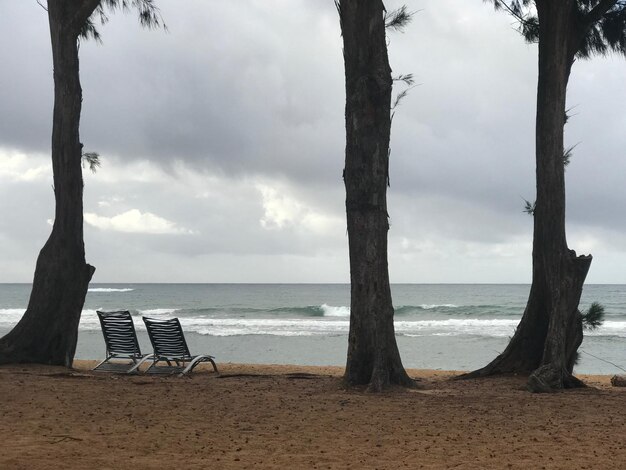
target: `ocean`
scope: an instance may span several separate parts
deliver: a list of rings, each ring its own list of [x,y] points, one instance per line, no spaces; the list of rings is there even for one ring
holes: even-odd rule
[[[343,284],[92,284],[89,289],[80,324],[76,359],[97,359],[103,357],[105,348],[95,310],[130,310],[134,318],[142,350],[149,353],[150,347],[141,316],[160,318],[179,317],[192,352],[216,355],[218,362],[232,362],[311,365],[345,365],[349,324],[349,285]],[[486,364],[505,348],[523,313],[530,285],[459,285],[393,284],[392,290],[395,312],[395,329],[404,367],[450,370],[472,370]],[[576,372],[604,374],[624,373],[619,367],[626,369],[626,285],[590,285],[585,287],[581,303],[583,310],[596,300],[606,307],[606,319],[602,327],[594,331],[586,331]],[[18,321],[26,308],[31,286],[27,284],[0,284],[0,335],[6,334]]]

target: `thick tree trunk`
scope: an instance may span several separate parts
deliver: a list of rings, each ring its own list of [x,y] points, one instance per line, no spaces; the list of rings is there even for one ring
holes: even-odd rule
[[[528,303],[519,326],[505,351],[487,366],[465,376],[472,377],[506,373],[531,373],[528,384],[529,390],[538,392],[582,385],[572,374],[577,349],[582,341],[582,322],[578,306],[585,278],[591,262],[591,256],[579,256],[567,246],[565,230],[565,210],[564,149],[563,143],[566,106],[566,92],[569,76],[579,41],[573,0],[552,1],[536,0],[540,27],[539,48],[539,68],[536,127],[536,164],[537,196],[534,217],[533,260],[533,278]]]
[[[23,317],[13,330],[0,340],[0,363],[25,362],[71,366],[76,348],[78,325],[89,282],[95,269],[86,263],[83,238],[83,212],[82,147],[79,137],[79,123],[81,110],[82,92],[79,79],[78,36],[81,26],[98,4],[94,1],[76,2],[68,0],[49,0],[48,10],[53,57],[55,94],[52,139],[52,159],[55,201],[55,218],[51,234],[38,257],[29,304]],[[90,10],[84,8],[87,3],[91,3]]]
[[[388,175],[392,78],[387,53],[384,18],[384,8],[381,0],[341,0],[339,9],[343,36],[346,85],[346,155],[344,175],[351,276],[351,310],[349,340],[345,380],[350,385],[368,384],[371,391],[379,391],[391,384],[410,386],[414,383],[404,371],[396,341],[393,320],[394,313],[389,282],[387,251],[388,216],[386,201]]]

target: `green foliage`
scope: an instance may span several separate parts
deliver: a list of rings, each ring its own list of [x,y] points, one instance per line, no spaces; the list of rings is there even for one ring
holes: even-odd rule
[[[601,326],[604,321],[605,313],[605,307],[598,302],[593,302],[589,308],[586,312],[582,314],[582,319],[584,328],[589,330],[593,330]]]
[[[389,13],[385,11],[385,15],[384,19],[386,28],[402,32],[406,26],[410,23],[415,12],[409,12],[405,4],[402,7]],[[396,96],[391,107],[391,120],[393,121],[395,114],[395,110],[406,96],[407,96],[409,91],[416,86],[414,79],[413,74],[409,73],[410,74],[402,74],[392,78],[394,82],[402,82],[407,87],[399,92]]]
[[[396,97],[391,107],[392,113],[391,117],[392,121],[395,114],[395,110],[402,100],[407,96],[409,91],[416,86],[414,81],[413,74],[407,74],[405,75],[400,75],[393,78],[393,82],[400,82],[404,83],[407,87],[396,95]]]
[[[82,28],[80,34],[80,38],[88,40],[88,39],[92,39],[100,43],[102,43],[101,37],[95,25],[95,24],[91,18],[89,18]]]
[[[564,119],[564,124],[567,124],[571,118],[571,117],[577,115],[575,114],[571,114],[571,112],[574,107],[573,107],[566,109]]]
[[[141,26],[153,29],[161,27],[168,30],[161,16],[160,11],[153,0],[101,0],[98,6],[92,15],[83,26],[81,30],[80,37],[84,39],[93,39],[101,43],[101,37],[96,27],[98,22],[102,25],[106,24],[109,20],[107,9],[114,13],[117,9],[128,13],[131,9],[136,9]]]
[[[86,164],[94,174],[101,165],[100,156],[97,152],[85,152],[82,154],[83,162],[83,168]]]
[[[580,144],[578,143],[568,148],[564,151],[563,158],[563,163],[566,168],[569,164],[571,160],[571,156],[573,155],[573,150]]]
[[[626,55],[626,0],[616,0],[610,8],[595,22],[591,26],[583,44],[578,53],[578,57],[583,58],[588,58],[594,55],[606,55],[612,52]],[[595,7],[600,3],[600,0],[578,0],[578,15],[583,18],[592,12]]]
[[[408,86],[413,86],[414,84],[414,79],[413,74],[408,74],[404,75],[400,75],[396,77],[393,77],[393,82],[397,81],[405,83]]]
[[[401,102],[408,94],[408,93],[412,87],[408,88],[406,88],[397,94],[395,99],[391,107],[392,111],[396,109],[397,107]]]
[[[389,13],[385,12],[385,18],[384,16],[385,26],[388,29],[392,29],[396,31],[403,32],[404,28],[409,24],[412,19],[414,12],[409,12],[406,5],[403,6]]]
[[[504,10],[514,17],[519,24],[519,31],[528,43],[536,43],[539,35],[539,25],[538,21],[532,0],[512,0],[508,2],[501,0],[483,0],[494,4],[494,8],[497,10]]]
[[[534,215],[536,208],[536,201],[532,202],[532,203],[529,201],[524,199],[524,203],[525,203],[523,211],[524,212],[530,215],[534,216]]]
[[[576,18],[577,24],[584,34],[576,53],[576,57],[585,59],[597,55],[606,55],[610,53],[618,53],[626,56],[626,0],[577,0],[574,5],[575,10],[573,14]],[[520,32],[527,42],[537,42],[539,37],[539,22],[533,0],[484,0],[494,4],[495,10],[506,10],[518,23]]]

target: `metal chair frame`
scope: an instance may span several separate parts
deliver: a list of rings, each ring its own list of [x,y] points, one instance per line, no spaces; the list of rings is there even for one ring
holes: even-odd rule
[[[93,370],[98,371],[126,373],[134,373],[138,371],[140,365],[147,361],[152,359],[153,354],[142,354],[138,342],[136,332],[132,318],[129,311],[119,311],[107,312],[97,311],[104,338],[106,349],[106,358],[95,366]],[[119,362],[119,360],[124,360],[124,362]]]
[[[178,318],[163,320],[142,317],[147,329],[148,335],[154,350],[152,363],[144,373],[165,374],[171,374],[178,373],[181,375],[185,375],[189,373],[199,364],[203,362],[211,362],[215,373],[219,375],[219,371],[212,355],[191,355],[180,322]],[[168,366],[159,366],[158,362],[166,362]]]

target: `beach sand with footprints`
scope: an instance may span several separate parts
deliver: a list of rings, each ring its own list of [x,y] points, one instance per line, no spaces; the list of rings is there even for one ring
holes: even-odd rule
[[[454,372],[409,370],[411,376],[419,379],[420,389],[393,389],[381,395],[346,389],[341,382],[342,367],[318,367],[220,364],[220,378],[202,366],[190,377],[127,376],[89,371],[96,361],[76,361],[74,370],[34,365],[0,367],[0,438],[3,443],[0,459],[1,469],[99,468],[220,469],[224,468],[337,469],[457,468],[470,469],[499,468],[622,469],[626,458],[626,389],[611,386],[609,376],[582,376],[589,388],[542,395],[527,393],[523,376],[451,382]]]

